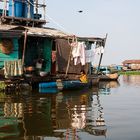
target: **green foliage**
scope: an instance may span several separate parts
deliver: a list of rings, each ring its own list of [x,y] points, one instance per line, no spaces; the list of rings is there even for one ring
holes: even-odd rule
[[[0,90],[4,90],[6,86],[4,82],[2,81],[0,81]]]
[[[119,74],[124,75],[140,75],[140,71],[123,71],[119,72]]]

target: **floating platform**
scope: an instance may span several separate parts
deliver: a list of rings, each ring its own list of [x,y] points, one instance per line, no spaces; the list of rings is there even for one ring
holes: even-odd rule
[[[17,25],[29,26],[36,27],[40,27],[45,24],[47,23],[46,20],[37,19],[25,18],[18,17],[6,16],[0,16],[0,24],[4,24]]]

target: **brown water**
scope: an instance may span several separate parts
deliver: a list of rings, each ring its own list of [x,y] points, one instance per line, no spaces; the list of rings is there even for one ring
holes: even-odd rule
[[[119,78],[119,82],[111,81],[113,82],[100,82],[99,87],[94,87],[91,89],[80,91],[74,91],[60,92],[56,94],[46,94],[32,93],[28,91],[23,91],[19,93],[12,93],[8,95],[4,93],[0,93],[0,139],[9,140],[139,140],[140,138],[140,76],[122,76]]]

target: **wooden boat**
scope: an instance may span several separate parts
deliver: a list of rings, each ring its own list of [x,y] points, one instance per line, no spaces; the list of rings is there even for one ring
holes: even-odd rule
[[[119,76],[119,74],[117,73],[108,73],[110,74],[105,74],[99,75],[100,80],[118,80]]]
[[[119,77],[119,75],[117,71],[115,70],[112,71],[109,67],[105,66],[101,66],[103,67],[100,67],[98,75],[101,81],[102,80],[117,80]]]
[[[69,90],[79,90],[84,88],[88,88],[90,85],[90,83],[83,83],[79,80],[64,80],[66,81],[56,80],[58,81],[50,82],[39,83],[39,92],[42,93],[57,93],[58,91]]]

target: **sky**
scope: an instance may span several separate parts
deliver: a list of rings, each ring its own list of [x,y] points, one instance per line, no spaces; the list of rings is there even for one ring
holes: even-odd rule
[[[140,59],[140,0],[45,0],[47,5],[46,12],[46,19],[49,23],[46,24],[47,27],[51,27],[62,30],[67,33],[74,34],[78,36],[95,37],[105,37],[106,33],[108,34],[106,43],[105,47],[105,51],[103,56],[102,63],[104,65],[116,64],[119,65],[125,60],[132,59]],[[81,10],[84,12],[80,13],[77,11]],[[43,0],[38,1],[43,2]],[[2,5],[0,3],[0,8]]]
[[[140,0],[46,0],[47,8],[46,13],[47,17],[46,19],[50,22],[45,25],[47,26],[56,28],[68,33],[74,34],[79,36],[96,37],[105,37],[106,33],[108,34],[107,41],[106,40],[105,50],[102,61],[102,64],[105,65],[115,64],[120,65],[124,60],[133,59],[140,59]],[[81,10],[84,12],[80,13],[77,11]]]

